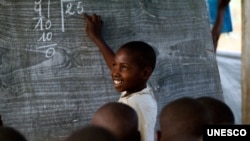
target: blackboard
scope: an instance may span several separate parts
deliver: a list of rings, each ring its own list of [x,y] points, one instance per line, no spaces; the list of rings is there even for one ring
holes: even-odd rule
[[[160,111],[163,105],[174,99],[184,96],[198,97],[204,95],[208,95],[223,99],[216,59],[213,50],[206,4],[204,0],[0,0],[0,112],[5,126],[12,126],[20,131],[31,141],[61,141],[72,131],[88,123],[94,111],[104,103],[118,100],[119,93],[114,90],[108,69],[98,49],[87,37],[85,31],[85,25],[82,15],[83,11],[89,14],[96,13],[101,15],[104,21],[104,37],[107,42],[115,51],[126,42],[134,40],[142,40],[153,46],[157,52],[157,63],[156,68],[149,82],[155,93]]]

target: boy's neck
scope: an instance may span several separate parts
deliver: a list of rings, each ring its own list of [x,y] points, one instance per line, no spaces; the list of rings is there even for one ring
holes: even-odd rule
[[[146,84],[145,86],[135,91],[130,92],[126,91],[126,94],[121,97],[127,97],[133,94],[141,91],[146,88],[147,88]]]

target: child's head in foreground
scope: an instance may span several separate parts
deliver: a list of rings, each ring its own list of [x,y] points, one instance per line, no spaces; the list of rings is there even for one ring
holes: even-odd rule
[[[209,112],[210,116],[211,116],[212,124],[235,124],[234,115],[229,106],[225,103],[215,98],[206,96],[204,96],[202,97],[197,98],[198,101],[205,105],[205,106]]]
[[[26,141],[26,139],[20,132],[15,129],[11,127],[0,127],[0,141]]]
[[[147,82],[153,71],[155,67],[156,61],[156,54],[153,48],[148,44],[144,42],[140,41],[133,41],[125,44],[119,48],[115,55],[115,57],[112,70],[111,71],[111,75],[114,81],[114,85],[117,90],[117,91],[121,92],[125,91],[130,94],[131,93],[137,92],[145,88]]]
[[[203,126],[210,123],[210,119],[208,114],[204,106],[195,99],[188,97],[184,97],[177,99],[164,106],[160,114],[160,129],[158,133],[158,141],[165,141],[172,140],[178,137],[179,136],[194,138],[198,139],[203,137],[202,136]]]
[[[91,121],[91,125],[103,127],[107,129],[116,135],[117,138],[121,141],[127,141],[125,140],[134,141],[140,141],[140,134],[138,130],[138,119],[137,114],[135,110],[129,106],[125,104],[116,102],[111,102],[106,104],[101,107],[95,112]]]
[[[111,132],[104,128],[95,126],[88,126],[84,127],[75,131],[69,135],[65,141],[118,141],[116,137]]]

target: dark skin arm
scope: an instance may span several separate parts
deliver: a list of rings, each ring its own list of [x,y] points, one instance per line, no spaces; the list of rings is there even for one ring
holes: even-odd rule
[[[94,14],[90,16],[88,16],[85,12],[84,15],[83,14],[86,24],[86,32],[89,38],[96,44],[103,56],[110,70],[112,69],[112,65],[114,61],[115,54],[107,44],[104,40],[102,36],[103,21],[99,15]]]
[[[224,19],[224,15],[226,6],[229,4],[230,0],[217,0],[219,1],[218,6],[218,8],[216,20],[214,25],[212,29],[212,37],[214,46],[214,50],[216,53],[218,41],[220,36],[223,25]]]

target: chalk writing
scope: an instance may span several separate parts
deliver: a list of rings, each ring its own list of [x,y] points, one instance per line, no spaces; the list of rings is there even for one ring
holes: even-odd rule
[[[35,20],[37,20],[37,24],[35,25],[35,29],[40,29],[38,30],[42,31],[42,35],[40,37],[37,41],[39,42],[43,42],[52,41],[53,36],[53,32],[50,31],[50,30],[52,26],[52,21],[50,19],[50,0],[48,0],[47,17],[44,16],[42,12],[42,0],[35,0],[34,3],[34,11],[38,13],[38,17],[32,18]],[[55,53],[55,49],[53,48],[58,44],[51,44],[53,45],[48,45],[37,47],[37,49],[46,48],[48,49],[45,52],[45,56],[48,58],[52,57]]]
[[[38,22],[35,25],[35,29],[37,29],[40,31],[42,31],[41,35],[37,40],[38,42],[42,42],[47,43],[53,40],[53,32],[51,31],[52,25],[53,24],[50,18],[50,12],[51,8],[50,7],[50,1],[52,0],[48,0],[47,6],[48,4],[47,11],[47,16],[44,16],[43,9],[43,4],[42,6],[43,0],[34,0],[34,11],[38,13],[38,15],[39,16],[32,18]],[[76,0],[61,0],[61,16],[62,28],[62,32],[65,32],[64,22],[65,22],[64,16],[67,15],[67,17],[75,15],[79,15],[83,13],[84,11],[83,2],[80,2]],[[55,53],[56,51],[54,47],[58,46],[56,45],[58,44],[52,44],[50,45],[46,45],[37,47],[37,49],[47,49],[45,52],[45,56],[48,58],[52,57]]]
[[[55,51],[54,47],[58,45],[56,44],[51,44],[49,45],[48,45],[37,47],[37,49],[48,48],[46,51],[45,57],[46,56],[48,58],[49,58],[53,56],[54,56],[55,52]]]
[[[77,15],[75,14],[79,15],[83,13],[84,11],[83,2],[78,2],[75,0],[61,0],[61,16],[62,28],[62,32],[65,32],[64,21],[65,23],[64,15],[70,15],[68,16]],[[65,3],[66,7],[64,9],[64,5]]]

